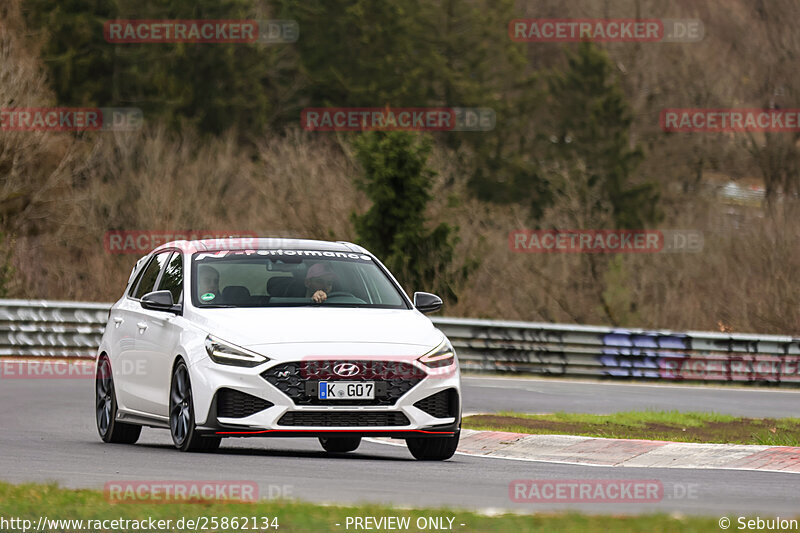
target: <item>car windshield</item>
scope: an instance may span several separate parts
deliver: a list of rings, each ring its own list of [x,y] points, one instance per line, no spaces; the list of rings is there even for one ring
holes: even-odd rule
[[[202,308],[324,306],[405,309],[410,308],[396,286],[370,256],[351,252],[312,250],[262,250],[229,250],[195,253],[192,262],[192,299],[194,306]]]

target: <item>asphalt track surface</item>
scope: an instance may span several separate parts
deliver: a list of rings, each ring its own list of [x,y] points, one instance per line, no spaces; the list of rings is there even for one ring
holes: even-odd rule
[[[315,439],[282,439],[268,438],[228,439],[215,454],[186,454],[173,450],[168,432],[145,428],[137,445],[111,445],[102,443],[97,435],[93,415],[93,384],[91,379],[48,380],[42,379],[12,380],[0,379],[0,479],[16,483],[55,481],[65,487],[101,489],[106,482],[157,480],[238,480],[258,482],[262,498],[280,487],[290,496],[305,501],[343,504],[369,502],[405,507],[442,507],[527,513],[576,509],[594,513],[640,513],[656,511],[735,517],[744,514],[793,516],[799,512],[800,474],[722,470],[619,468],[558,464],[456,455],[452,460],[439,463],[415,462],[405,447],[365,441],[357,452],[335,456],[325,454]],[[788,392],[689,388],[637,388],[622,384],[592,384],[557,381],[466,378],[465,383],[465,412],[509,409],[534,411],[567,410],[591,412],[650,407],[699,408],[713,404],[755,415],[790,415],[800,396]],[[509,482],[520,479],[615,480],[661,480],[666,496],[660,503],[516,504],[509,499]]]
[[[561,411],[575,413],[607,414],[633,410],[666,410],[711,412],[748,417],[800,417],[800,389],[745,386],[707,386],[646,383],[632,383],[620,381],[581,381],[541,378],[520,378],[464,377],[462,384],[464,388],[464,413],[494,412],[510,410],[527,413],[551,413]]]

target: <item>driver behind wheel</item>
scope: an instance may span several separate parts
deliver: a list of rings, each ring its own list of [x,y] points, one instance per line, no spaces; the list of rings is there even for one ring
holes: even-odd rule
[[[220,295],[219,281],[220,277],[219,272],[213,267],[206,265],[200,265],[198,269],[198,293],[201,295],[210,295],[208,296],[201,296],[202,301],[209,301]]]
[[[333,285],[336,279],[335,275],[328,265],[321,263],[316,263],[309,268],[305,278],[306,293],[306,297],[310,297],[316,303],[322,303],[326,300],[333,289]]]

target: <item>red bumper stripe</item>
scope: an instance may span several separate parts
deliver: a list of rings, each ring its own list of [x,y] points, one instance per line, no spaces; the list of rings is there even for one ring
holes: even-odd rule
[[[414,433],[449,435],[453,435],[455,432],[442,432],[419,430],[400,429],[382,430],[364,430],[360,429],[340,430],[324,430],[302,429],[288,429],[284,430],[270,429],[265,430],[247,431],[218,431],[214,433],[217,435],[250,435],[270,433],[296,433],[300,432],[319,433],[339,433],[346,432],[369,433],[389,433],[393,432]]]

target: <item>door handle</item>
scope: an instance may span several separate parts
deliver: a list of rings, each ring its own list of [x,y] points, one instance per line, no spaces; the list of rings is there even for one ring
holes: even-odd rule
[[[114,316],[113,319],[116,324],[121,324],[124,320],[122,317]]]
[[[148,326],[146,322],[141,322],[137,323],[137,325],[138,329],[139,327],[140,332],[144,332],[144,330],[146,330]]]

